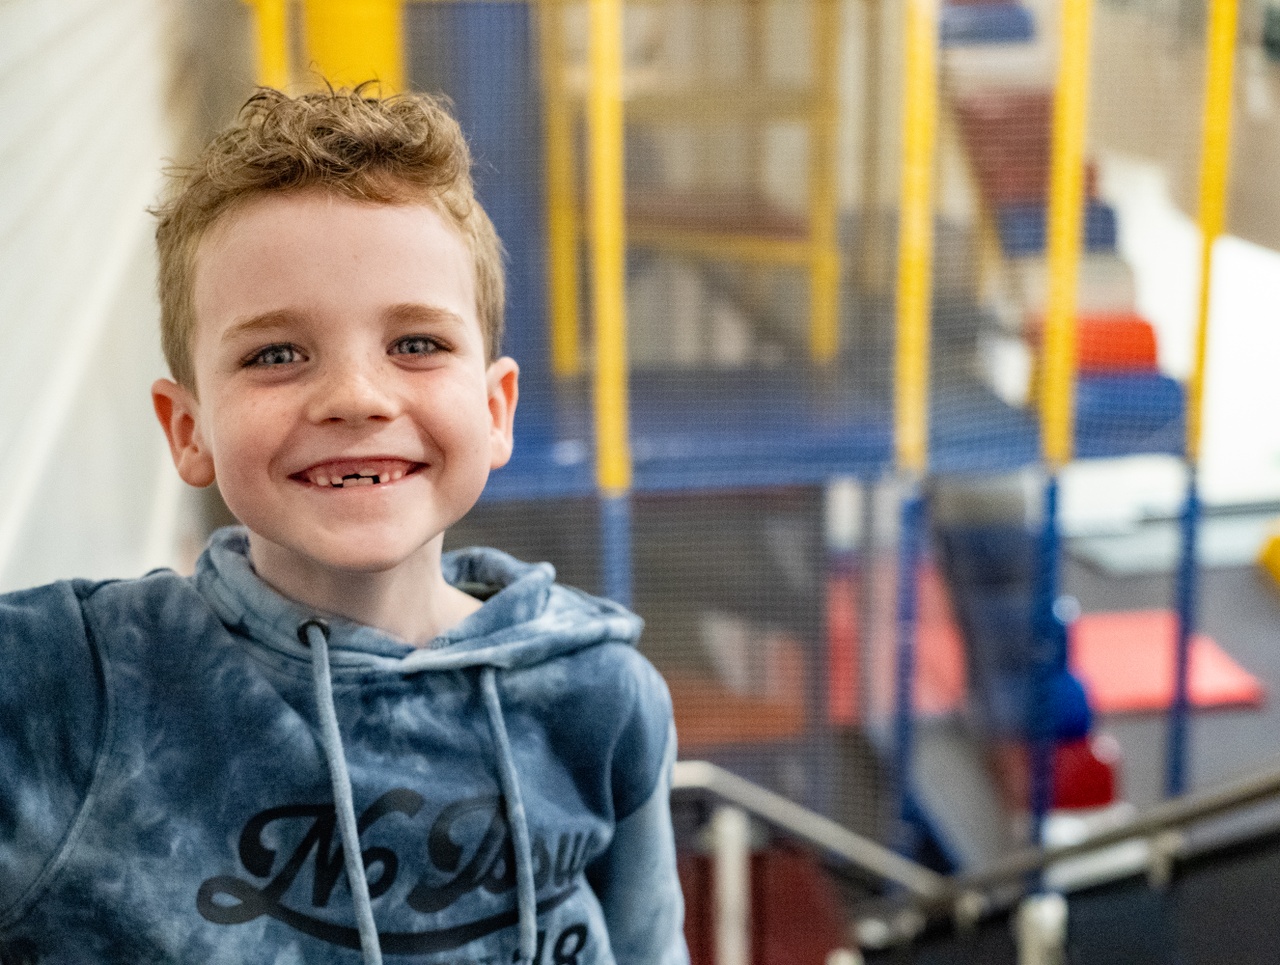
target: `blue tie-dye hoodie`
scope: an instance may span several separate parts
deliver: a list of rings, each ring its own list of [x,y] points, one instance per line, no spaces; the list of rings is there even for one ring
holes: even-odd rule
[[[61,583],[0,597],[0,961],[7,965],[82,963],[345,963],[394,962],[678,965],[687,961],[667,795],[674,742],[669,696],[657,672],[633,647],[640,621],[614,604],[556,585],[550,565],[526,565],[491,549],[445,554],[445,578],[488,599],[478,611],[421,650],[373,629],[331,618],[326,627],[308,620],[315,614],[270,590],[252,571],[243,529],[216,533],[191,579],[162,570],[134,581]],[[344,865],[349,837],[358,837],[368,887],[352,887]]]

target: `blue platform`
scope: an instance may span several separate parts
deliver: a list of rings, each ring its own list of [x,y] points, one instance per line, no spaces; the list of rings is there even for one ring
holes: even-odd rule
[[[877,476],[893,469],[892,412],[888,397],[867,391],[858,375],[784,369],[735,371],[632,373],[630,398],[631,440],[636,492],[654,492],[821,484],[836,475]],[[931,408],[931,471],[940,474],[997,474],[1035,463],[1040,455],[1037,413],[1009,407],[977,382],[952,383],[937,388]],[[1130,376],[1083,377],[1077,385],[1077,448],[1081,458],[1105,457],[1139,453],[1181,453],[1183,431],[1181,386],[1167,377],[1143,373]],[[559,386],[538,408],[555,412],[556,434],[551,444],[523,436],[517,414],[516,450],[510,465],[492,475],[484,498],[498,500],[587,495],[595,492],[590,383],[581,380]],[[546,385],[530,385],[529,393],[547,392]]]
[[[1009,258],[1043,254],[1046,246],[1046,206],[1041,204],[1003,205],[997,209],[997,227],[1003,252]],[[1086,205],[1084,221],[1085,247],[1091,252],[1114,251],[1117,239],[1117,224],[1114,209],[1096,200],[1089,200]]]
[[[979,4],[944,5],[940,24],[941,46],[954,47],[990,44],[1025,43],[1034,39],[1035,25],[1031,12],[1015,2],[992,2]]]

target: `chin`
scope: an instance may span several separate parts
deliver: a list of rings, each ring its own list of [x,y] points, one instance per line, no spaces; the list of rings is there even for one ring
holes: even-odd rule
[[[314,565],[331,571],[370,575],[389,572],[411,561],[420,554],[421,548],[367,545],[362,547],[329,547],[308,554]]]

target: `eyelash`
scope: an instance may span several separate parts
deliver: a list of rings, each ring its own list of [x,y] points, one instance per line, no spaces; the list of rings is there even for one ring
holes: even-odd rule
[[[448,346],[437,338],[424,335],[410,335],[393,342],[389,350],[389,354],[412,355],[426,356],[448,351]],[[424,350],[415,352],[404,350],[406,346],[419,342]]]
[[[266,346],[252,353],[242,361],[242,367],[273,367],[291,363],[297,361],[303,354],[300,349],[293,345],[285,343],[279,343]],[[294,356],[287,360],[267,361],[268,357],[280,352],[289,352]]]
[[[241,363],[242,368],[260,367],[267,368],[290,364],[300,360],[304,353],[296,346],[286,343],[277,343],[258,349],[244,358]],[[387,354],[423,356],[424,357],[448,351],[449,347],[438,338],[422,335],[414,335],[401,338],[392,343]],[[407,350],[407,346],[421,345],[421,351]],[[289,352],[291,357],[287,359],[279,359],[278,354]],[[269,359],[276,357],[274,361]]]

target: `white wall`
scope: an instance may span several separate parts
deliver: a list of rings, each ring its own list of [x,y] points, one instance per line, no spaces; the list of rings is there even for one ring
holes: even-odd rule
[[[162,437],[150,413],[148,383],[164,371],[158,348],[151,217],[144,210],[155,200],[163,157],[174,154],[180,128],[177,5],[170,0],[0,0],[0,211],[0,591],[68,576],[132,575],[177,559],[177,479],[163,459]]]

